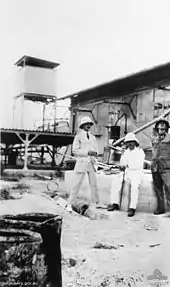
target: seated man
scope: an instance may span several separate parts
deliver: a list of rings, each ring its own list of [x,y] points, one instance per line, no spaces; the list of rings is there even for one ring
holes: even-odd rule
[[[124,142],[126,146],[126,148],[124,152],[121,157],[120,164],[120,169],[124,172],[122,172],[117,180],[113,180],[112,184],[111,185],[111,204],[108,208],[108,211],[120,210],[121,200],[121,194],[123,190],[124,181],[127,181],[130,185],[131,196],[130,204],[128,212],[128,217],[134,216],[136,208],[138,197],[139,191],[139,187],[142,180],[143,174],[143,168],[145,156],[144,151],[139,147],[139,143],[137,139],[133,133],[128,133],[125,138]]]

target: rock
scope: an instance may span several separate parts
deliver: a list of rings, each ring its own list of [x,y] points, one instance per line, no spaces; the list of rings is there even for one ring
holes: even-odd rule
[[[69,258],[69,263],[71,267],[75,266],[77,263],[77,261],[75,259],[71,258]]]

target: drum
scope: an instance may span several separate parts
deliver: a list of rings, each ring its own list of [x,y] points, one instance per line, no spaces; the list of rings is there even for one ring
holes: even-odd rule
[[[62,287],[61,264],[61,257],[60,240],[62,220],[61,217],[52,214],[34,213],[27,214],[9,215],[0,216],[0,286],[48,286],[53,287],[55,286]]]

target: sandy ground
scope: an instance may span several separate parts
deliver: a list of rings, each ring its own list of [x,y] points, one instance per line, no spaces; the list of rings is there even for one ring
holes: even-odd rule
[[[41,195],[47,193],[46,182],[40,180],[26,179],[22,179],[22,182],[30,185],[29,191],[23,195],[21,199],[5,200],[0,201],[0,214],[12,214],[30,212],[48,212],[58,214],[63,217],[61,243],[62,257],[63,255],[62,265],[63,287],[86,286],[96,287],[115,286],[150,286],[151,282],[147,277],[153,274],[157,270],[164,275],[168,277],[169,283],[165,286],[170,286],[170,243],[170,222],[170,218],[168,214],[159,216],[155,216],[150,213],[138,213],[132,218],[128,218],[126,212],[113,212],[109,213],[105,210],[99,212],[109,215],[107,219],[93,220],[88,219],[75,213],[70,214],[47,198]]]

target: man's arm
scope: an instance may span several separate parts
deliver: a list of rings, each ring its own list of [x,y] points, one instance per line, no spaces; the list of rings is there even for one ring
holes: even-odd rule
[[[88,155],[88,151],[84,148],[82,147],[81,138],[80,134],[77,134],[74,139],[73,144],[73,148],[72,150],[74,155],[77,156],[83,157]]]
[[[89,152],[88,151],[88,155],[92,156],[97,157],[98,151],[97,141],[95,137],[95,136],[92,135],[92,139],[93,139],[92,143],[93,143],[91,148]]]
[[[125,150],[121,157],[120,162],[120,170],[124,171],[128,166],[127,158],[127,154],[128,152],[129,151]]]

